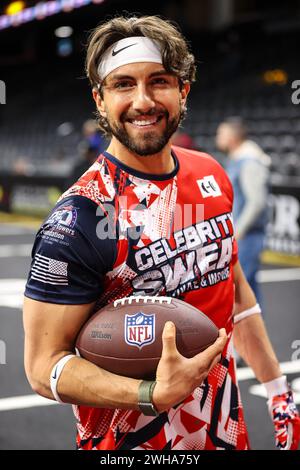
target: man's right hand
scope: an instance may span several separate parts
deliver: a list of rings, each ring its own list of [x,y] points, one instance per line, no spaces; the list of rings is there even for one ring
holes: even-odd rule
[[[163,347],[162,356],[157,367],[156,378],[156,384],[153,394],[153,404],[160,413],[167,410],[181,402],[193,392],[205,379],[212,368],[220,361],[222,352],[227,341],[227,334],[224,328],[219,331],[219,336],[215,342],[205,350],[192,358],[186,358],[179,353],[176,346],[176,329],[175,324],[169,321],[165,325],[162,336]]]

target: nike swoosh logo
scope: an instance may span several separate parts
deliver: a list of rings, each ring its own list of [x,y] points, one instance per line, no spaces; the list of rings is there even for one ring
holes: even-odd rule
[[[114,49],[112,52],[112,56],[114,56],[118,54],[120,52],[130,47],[133,47],[131,46],[138,44],[136,43],[129,45],[122,48],[116,51]]]
[[[59,367],[56,367],[54,374],[52,377],[54,378],[52,379],[56,379],[57,375],[57,368]]]

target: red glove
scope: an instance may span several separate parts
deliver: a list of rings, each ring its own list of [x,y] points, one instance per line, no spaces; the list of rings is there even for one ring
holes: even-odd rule
[[[275,429],[275,435],[276,447],[282,450],[297,450],[300,439],[300,418],[299,413],[294,402],[292,391],[287,392],[276,396],[268,400],[268,406]]]

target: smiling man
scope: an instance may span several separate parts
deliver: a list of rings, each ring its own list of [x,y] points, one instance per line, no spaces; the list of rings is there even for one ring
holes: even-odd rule
[[[111,137],[109,147],[83,176],[63,195],[37,234],[25,295],[24,312],[26,373],[33,389],[42,395],[60,402],[72,403],[78,423],[78,449],[113,450],[134,450],[248,449],[249,445],[232,354],[233,329],[237,348],[266,387],[271,415],[274,421],[277,446],[283,449],[297,448],[299,436],[299,419],[292,394],[280,369],[260,315],[260,309],[239,265],[232,218],[233,191],[227,175],[217,162],[209,155],[171,146],[170,139],[184,117],[188,93],[195,76],[195,62],[184,38],[172,24],[157,17],[117,17],[97,27],[89,41],[86,66],[97,108],[100,128]],[[187,359],[177,352],[175,325],[167,321],[163,334],[163,350],[155,381],[146,382],[112,374],[75,355],[74,346],[80,328],[97,308],[129,295],[171,296],[178,297],[203,311],[220,328],[219,337],[213,345],[193,358]]]
[[[186,50],[187,57],[183,56],[184,50],[181,51],[182,61],[186,60],[188,69],[185,77],[180,78],[172,69],[172,63],[167,68],[163,67],[161,53],[158,43],[144,36],[136,36],[122,39],[105,51],[101,62],[95,71],[92,57],[93,43],[96,38],[92,38],[87,60],[88,72],[94,86],[93,94],[99,112],[100,124],[104,130],[113,136],[108,151],[121,160],[139,169],[162,174],[170,172],[175,166],[170,151],[170,138],[176,131],[184,115],[186,98],[190,88],[190,83],[194,78],[195,68],[191,54]],[[96,71],[97,83],[92,81]],[[140,157],[148,157],[142,161]],[[99,76],[102,80],[99,84]],[[181,74],[185,73],[182,68]]]

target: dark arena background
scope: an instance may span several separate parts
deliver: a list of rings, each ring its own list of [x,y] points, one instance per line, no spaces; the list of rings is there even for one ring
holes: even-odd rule
[[[282,366],[295,392],[296,403],[300,404],[300,331],[299,308],[300,272],[300,68],[299,55],[300,33],[300,1],[229,0],[135,1],[99,0],[13,1],[3,0],[0,6],[0,295],[0,449],[75,449],[75,423],[70,406],[60,406],[33,393],[25,377],[23,362],[22,296],[30,264],[30,255],[35,232],[64,189],[72,183],[74,167],[82,165],[86,150],[83,138],[83,122],[94,117],[94,103],[84,71],[85,44],[90,30],[103,20],[119,14],[159,14],[178,23],[190,43],[197,60],[197,80],[192,89],[188,102],[188,113],[181,131],[189,136],[195,149],[210,153],[224,165],[226,158],[215,146],[216,127],[228,116],[240,116],[245,119],[252,139],[271,157],[271,178],[269,201],[269,219],[261,269],[257,275],[264,295],[263,311],[268,330]],[[238,364],[238,374],[252,449],[274,449],[273,428],[267,409],[264,391],[245,364]]]

